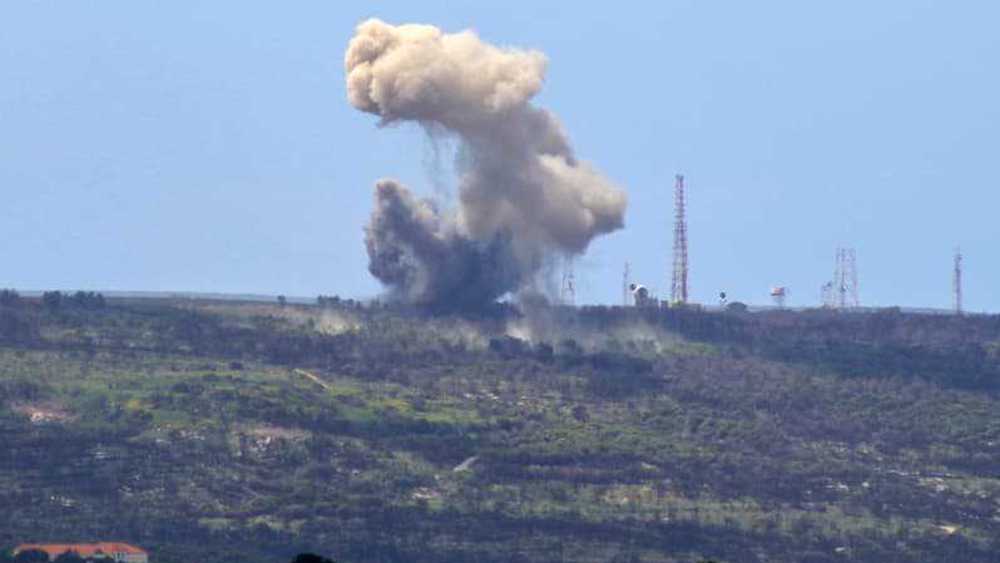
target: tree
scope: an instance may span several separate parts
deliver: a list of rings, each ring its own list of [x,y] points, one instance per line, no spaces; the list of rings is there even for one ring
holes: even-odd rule
[[[303,553],[298,555],[293,559],[292,563],[336,563],[336,561],[326,558],[320,556],[312,553]]]
[[[77,552],[73,551],[68,551],[61,554],[54,559],[52,563],[85,563],[85,561]]]
[[[49,556],[45,551],[31,549],[33,550],[28,550],[22,551],[16,555],[14,559],[15,563],[47,563],[49,560]]]
[[[317,303],[321,308],[332,307],[337,307],[341,304],[341,300],[339,296],[326,296],[321,294],[317,298]]]
[[[62,303],[63,297],[62,293],[58,291],[48,291],[43,293],[42,297],[42,301],[45,307],[49,309],[58,309]]]
[[[68,300],[73,306],[86,309],[99,309],[104,308],[106,304],[104,296],[101,293],[78,291],[67,297]]]
[[[287,300],[286,296],[280,294],[277,298],[278,303],[280,307],[285,307],[287,304]]]
[[[17,306],[20,302],[20,296],[17,291],[10,289],[0,290],[0,306]]]

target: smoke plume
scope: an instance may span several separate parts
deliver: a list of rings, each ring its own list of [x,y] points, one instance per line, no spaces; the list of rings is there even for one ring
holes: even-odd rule
[[[345,55],[348,99],[355,108],[379,116],[381,126],[405,122],[419,123],[432,135],[455,135],[461,144],[455,168],[459,171],[457,210],[441,210],[433,201],[417,197],[395,180],[383,179],[376,182],[375,207],[365,234],[371,272],[403,298],[422,305],[460,307],[482,305],[529,283],[551,255],[583,253],[593,237],[622,228],[626,195],[590,165],[577,159],[555,115],[530,103],[543,85],[547,61],[541,52],[499,48],[483,42],[471,30],[449,35],[430,25],[391,25],[372,19],[359,25]]]

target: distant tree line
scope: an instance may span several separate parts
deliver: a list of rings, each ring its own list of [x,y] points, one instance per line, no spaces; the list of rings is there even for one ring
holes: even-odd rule
[[[49,291],[42,294],[42,302],[45,307],[49,309],[58,309],[65,306],[84,309],[103,309],[106,305],[106,301],[103,294],[90,291],[77,291],[71,294],[57,291]]]
[[[86,309],[101,309],[106,307],[106,300],[102,293],[81,290],[71,293],[65,293],[58,291],[47,291],[42,293],[41,302],[47,309],[55,310],[65,306]],[[21,306],[26,301],[15,289],[0,289],[0,307],[6,307],[11,308]]]
[[[318,295],[316,301],[317,305],[321,308],[333,308],[354,309],[359,310],[365,308],[365,304],[361,301],[350,299],[342,299],[341,297],[334,295],[335,296]]]

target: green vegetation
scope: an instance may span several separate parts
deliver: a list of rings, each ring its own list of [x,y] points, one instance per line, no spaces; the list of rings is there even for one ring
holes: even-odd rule
[[[503,307],[477,318],[429,317],[415,311],[323,298],[321,307],[281,304],[101,299],[90,293],[33,300],[0,293],[0,547],[27,541],[125,540],[150,549],[156,562],[288,560],[301,551],[328,553],[341,562],[676,561],[996,561],[1000,539],[1000,318],[870,313],[720,313],[609,308],[553,309],[525,318]]]

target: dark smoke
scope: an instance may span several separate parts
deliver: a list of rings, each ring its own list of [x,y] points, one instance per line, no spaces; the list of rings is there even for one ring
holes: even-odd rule
[[[441,218],[438,211],[429,200],[416,200],[407,189],[394,181],[382,179],[376,184],[375,207],[370,223],[366,228],[366,245],[370,260],[369,269],[373,275],[397,291],[409,302],[441,309],[462,309],[481,306],[519,286],[524,276],[520,261],[514,256],[511,234],[498,234],[482,242],[457,233],[453,224]]]

